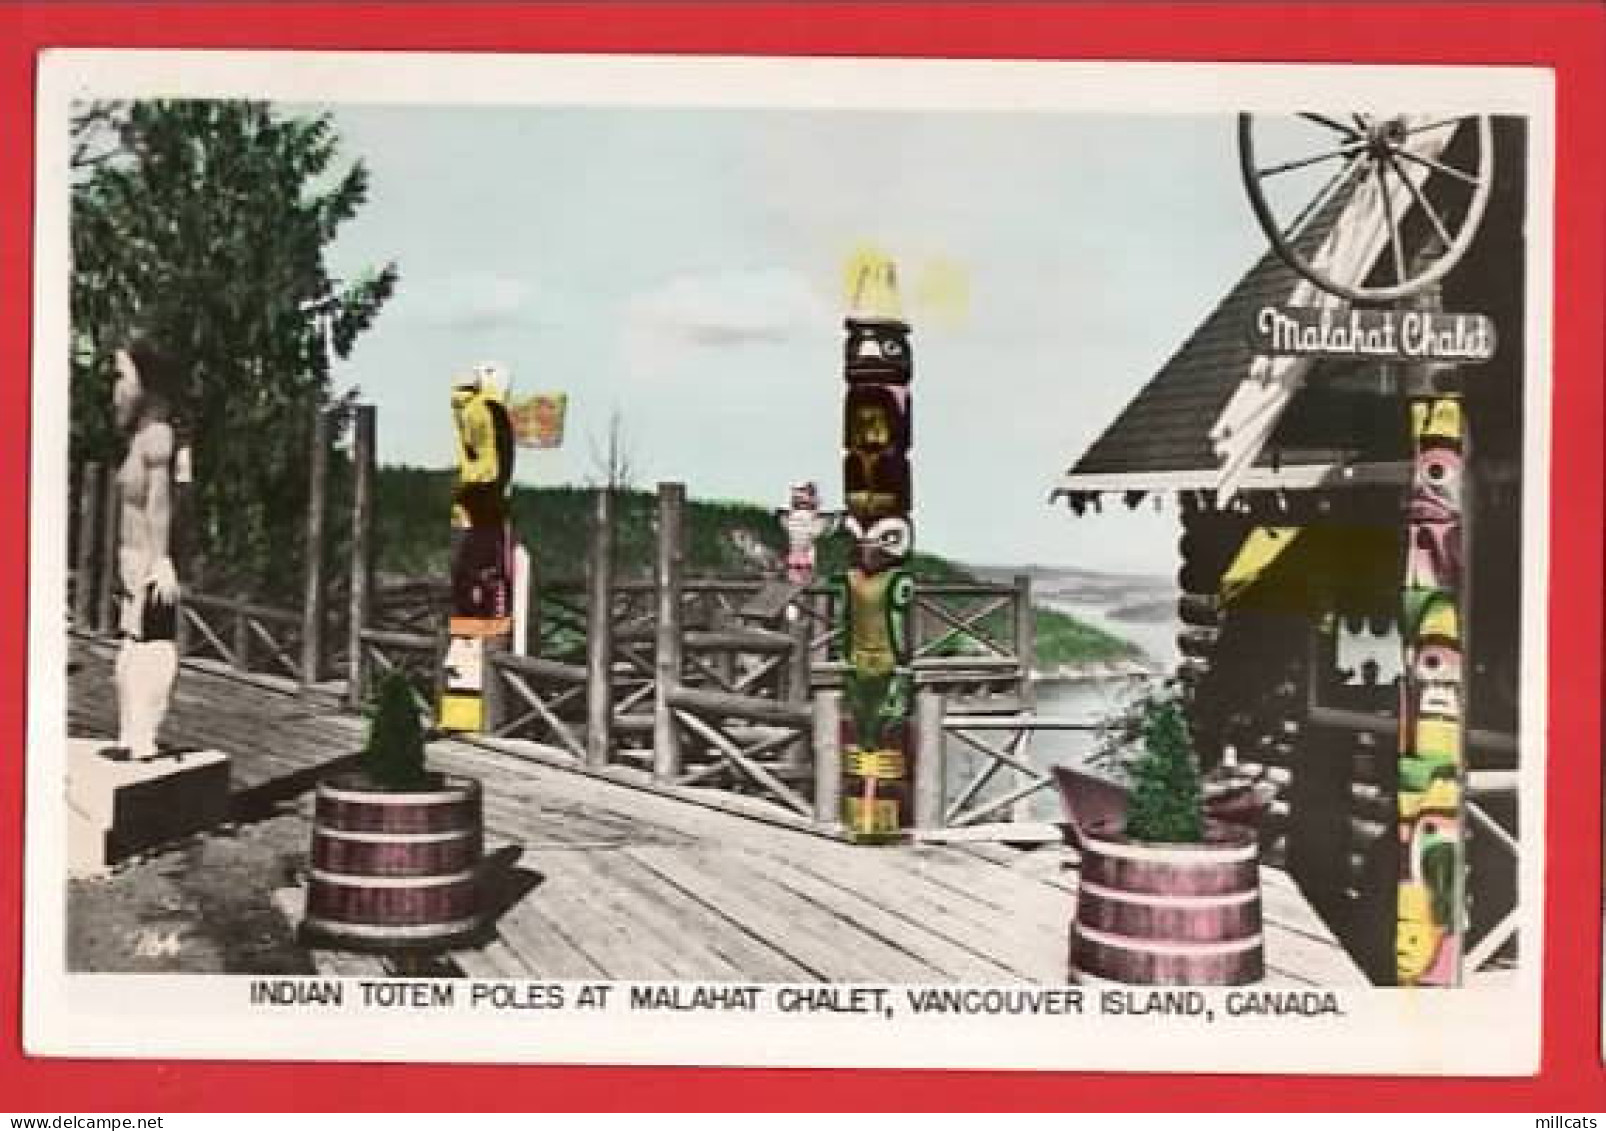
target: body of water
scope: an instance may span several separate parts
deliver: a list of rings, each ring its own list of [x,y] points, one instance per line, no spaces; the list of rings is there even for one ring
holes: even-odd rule
[[[1137,620],[1111,614],[1133,605],[1140,594],[1103,588],[1080,594],[1061,590],[1036,593],[1035,602],[1077,618],[1136,645],[1143,653],[1135,671],[1068,678],[1057,675],[1040,675],[1033,680],[1037,714],[1044,718],[1097,721],[1107,719],[1154,681],[1174,671],[1179,658],[1176,639],[1178,625],[1174,615]],[[1056,764],[1085,767],[1100,738],[1096,731],[1034,731],[1022,755],[1033,765],[1045,771]],[[950,736],[944,752],[950,799],[984,766],[985,758]],[[1027,800],[1022,817],[1031,820],[1057,822],[1063,820],[1058,794],[1042,791]],[[1001,769],[979,796],[990,800],[1004,796],[1019,783],[1019,775]],[[1001,745],[1008,732],[991,732],[979,736],[991,745]],[[1141,594],[1153,603],[1153,592]],[[991,819],[1005,819],[1002,811]]]

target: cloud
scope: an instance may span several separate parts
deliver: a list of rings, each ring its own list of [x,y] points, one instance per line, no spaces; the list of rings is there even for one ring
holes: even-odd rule
[[[497,273],[456,273],[411,281],[404,279],[400,292],[417,312],[414,316],[426,324],[461,329],[484,330],[488,328],[552,321],[551,306],[535,285],[524,279]]]
[[[632,300],[629,318],[632,328],[665,338],[700,346],[717,347],[788,340],[801,326],[831,315],[802,274],[781,267],[677,275],[653,290]]]
[[[625,318],[626,362],[631,371],[641,376],[663,373],[701,351],[720,351],[784,343],[832,322],[835,316],[802,273],[784,268],[762,268],[679,274],[629,301]]]

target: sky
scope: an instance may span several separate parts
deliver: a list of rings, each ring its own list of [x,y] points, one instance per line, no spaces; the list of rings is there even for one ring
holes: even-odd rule
[[[918,546],[972,564],[1044,564],[1161,574],[1175,568],[1176,512],[1114,508],[1079,519],[1046,499],[1059,474],[1096,438],[1266,246],[1239,184],[1232,119],[1226,115],[1162,117],[734,108],[330,106],[346,151],[371,169],[371,199],[331,248],[331,271],[342,278],[395,259],[402,281],[375,326],[334,370],[337,390],[356,385],[377,408],[380,461],[446,467],[454,460],[447,390],[454,375],[489,359],[510,369],[515,393],[567,391],[569,433],[561,452],[521,452],[517,480],[528,485],[583,482],[597,475],[596,452],[617,413],[639,484],[679,479],[693,496],[783,505],[789,483],[817,480],[827,507],[840,506],[843,266],[856,247],[875,245],[896,260],[915,357],[914,519]]]

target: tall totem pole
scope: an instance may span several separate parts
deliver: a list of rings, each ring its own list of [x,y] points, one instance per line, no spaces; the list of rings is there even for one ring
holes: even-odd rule
[[[1405,367],[1413,452],[1413,471],[1406,516],[1406,567],[1402,598],[1404,656],[1397,794],[1401,847],[1396,936],[1397,975],[1402,985],[1454,985],[1459,981],[1462,943],[1465,930],[1465,868],[1462,811],[1466,784],[1463,607],[1462,595],[1464,479],[1468,421],[1454,365],[1421,364]],[[1419,305],[1425,311],[1437,310],[1437,291],[1429,290]]]
[[[513,624],[513,546],[508,499],[514,461],[514,437],[506,405],[506,376],[493,366],[480,365],[454,383],[451,399],[457,442],[458,467],[451,517],[451,585],[449,631],[440,714],[441,727],[448,730],[475,731],[482,729],[484,716],[483,695],[487,651],[508,646]]]
[[[875,841],[896,838],[909,819],[912,689],[910,625],[915,583],[905,564],[912,550],[910,452],[912,358],[908,338],[910,327],[901,319],[894,263],[884,255],[866,254],[856,259],[849,276],[849,312],[845,322],[844,492],[847,514],[844,527],[853,540],[853,564],[839,582],[846,667],[845,679],[843,823],[852,840]]]
[[[1338,316],[1370,327],[1402,371],[1412,447],[1412,476],[1404,513],[1405,558],[1400,621],[1403,656],[1395,789],[1399,854],[1394,927],[1396,984],[1449,987],[1460,983],[1467,920],[1465,835],[1467,687],[1464,682],[1467,573],[1462,539],[1471,475],[1468,422],[1458,365],[1489,360],[1494,349],[1494,325],[1482,315],[1443,313],[1439,286],[1473,244],[1493,185],[1494,143],[1488,116],[1393,115],[1300,113],[1297,118],[1316,138],[1268,165],[1257,156],[1253,115],[1239,115],[1241,173],[1255,214],[1277,254],[1305,280],[1295,289],[1295,313],[1312,320]],[[1265,185],[1291,171],[1319,165],[1336,169],[1327,185],[1290,223],[1277,216]],[[1292,391],[1304,378],[1288,358],[1276,382],[1263,375],[1259,385]],[[1307,239],[1304,225],[1327,214],[1330,232],[1319,242]],[[1293,137],[1285,121],[1267,136]],[[1261,418],[1277,420],[1260,405]]]

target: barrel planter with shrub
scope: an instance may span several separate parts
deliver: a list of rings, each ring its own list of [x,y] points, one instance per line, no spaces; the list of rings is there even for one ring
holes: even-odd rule
[[[482,794],[477,780],[427,771],[424,762],[424,743],[416,706],[404,675],[392,672],[381,685],[369,737],[357,770],[320,781],[316,791],[307,906],[303,927],[310,941],[360,948],[441,948],[475,935],[481,925],[478,875],[483,847]]]
[[[1264,977],[1257,837],[1252,830],[1232,826],[1211,826],[1204,840],[1192,843],[1138,841],[1115,827],[1097,826],[1084,831],[1072,956],[1073,973],[1079,979],[1155,985],[1242,985]]]
[[[1072,929],[1070,964],[1073,980],[1153,985],[1244,985],[1262,980],[1264,969],[1258,838],[1253,829],[1206,820],[1203,793],[1179,704],[1172,698],[1156,695],[1140,702],[1133,728],[1142,745],[1137,757],[1122,764],[1134,787],[1124,819],[1099,821],[1079,830],[1081,857],[1076,913]]]

